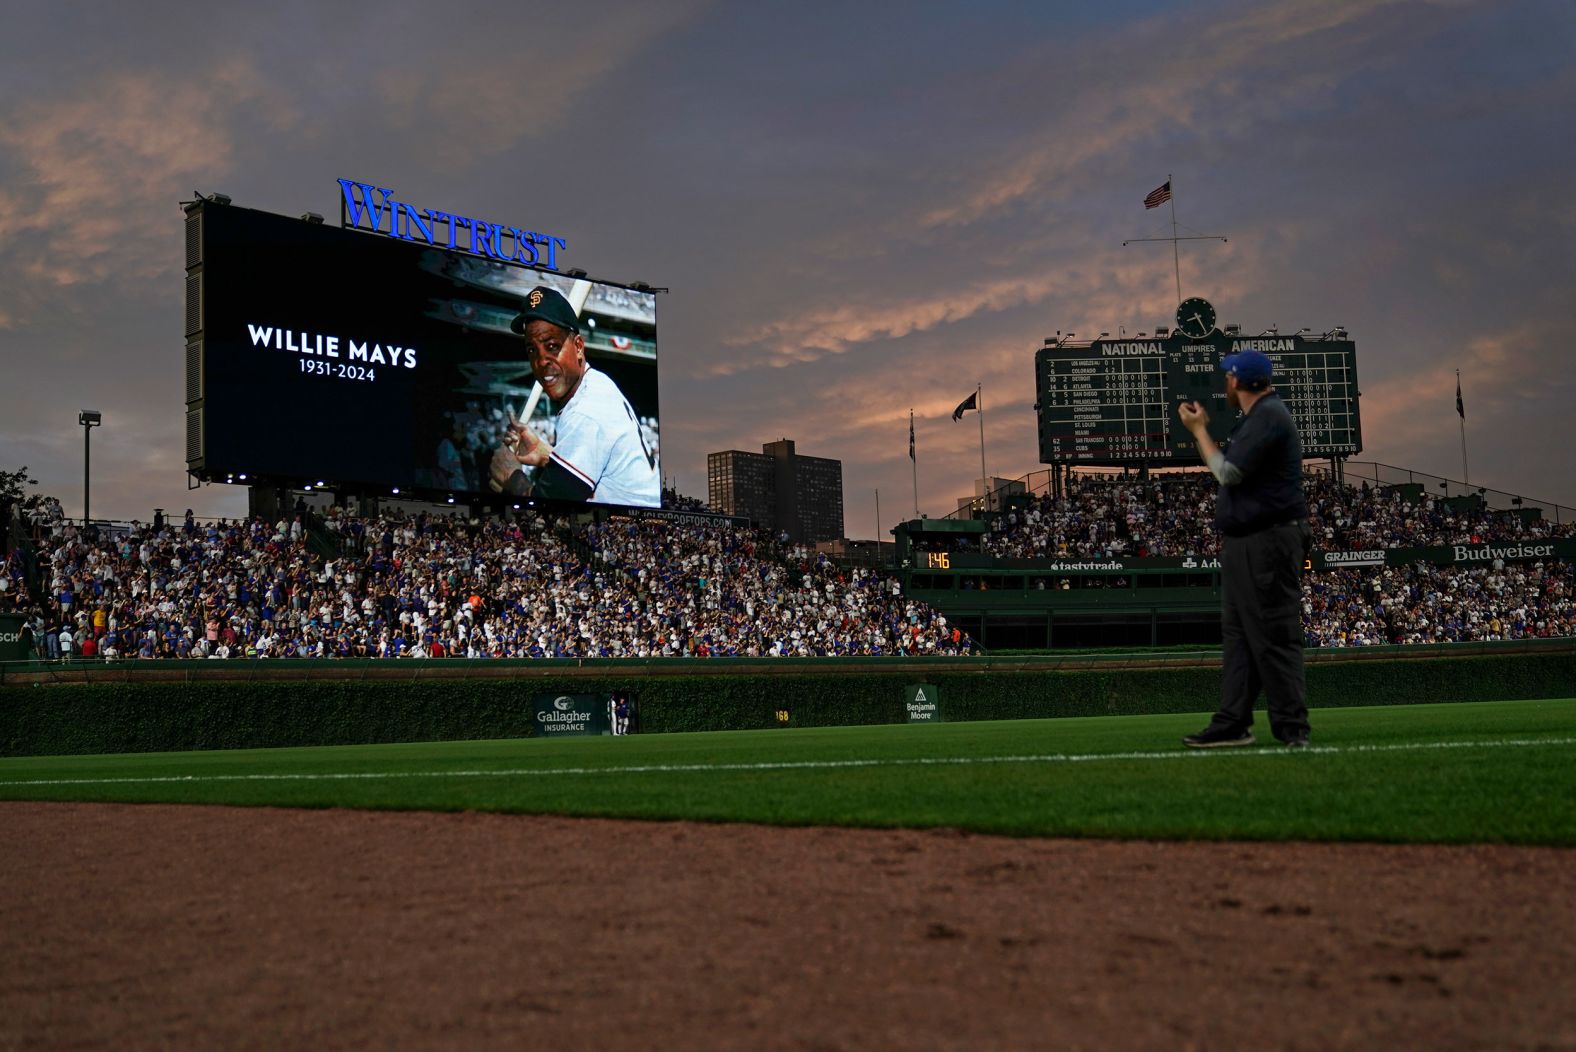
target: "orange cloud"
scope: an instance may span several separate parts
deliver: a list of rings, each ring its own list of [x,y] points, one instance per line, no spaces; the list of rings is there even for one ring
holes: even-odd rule
[[[1514,418],[1525,393],[1549,382],[1545,363],[1539,356],[1526,353],[1528,348],[1554,346],[1558,339],[1549,324],[1527,322],[1500,332],[1469,338],[1460,353],[1452,358],[1434,358],[1429,365],[1377,383],[1364,382],[1360,408],[1365,436],[1382,435],[1385,449],[1418,450],[1457,440],[1458,418],[1454,411],[1456,369],[1460,369],[1469,427],[1491,429]]]
[[[863,344],[929,333],[1015,308],[1042,307],[1061,327],[1093,337],[1104,325],[1114,331],[1120,320],[1149,317],[1163,322],[1175,308],[1162,262],[1136,251],[1112,248],[1014,276],[980,277],[948,283],[944,291],[887,298],[849,293],[839,302],[767,322],[728,338],[727,346],[741,349],[699,371],[701,376],[718,377],[761,368],[783,368],[850,351]],[[1212,261],[1212,287],[1229,300],[1251,281],[1258,253],[1239,244],[1222,245]],[[1030,339],[1046,335],[1041,324]],[[977,335],[969,335],[968,343],[977,343]]]
[[[247,59],[221,63],[200,74],[121,73],[86,84],[69,97],[30,101],[15,106],[0,119],[0,147],[13,156],[22,176],[0,192],[0,244],[28,244],[27,253],[15,263],[26,277],[45,286],[62,287],[128,277],[149,278],[163,275],[179,265],[175,252],[149,252],[146,245],[172,242],[176,196],[229,171],[234,159],[233,118],[237,107],[261,108],[278,127],[293,120],[291,108],[267,86]]]

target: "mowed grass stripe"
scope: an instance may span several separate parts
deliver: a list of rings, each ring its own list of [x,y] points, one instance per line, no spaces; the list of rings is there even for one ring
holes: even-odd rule
[[[1010,835],[1046,835],[1576,844],[1575,702],[1569,700],[1339,709],[1314,712],[1315,748],[1305,751],[1266,748],[1203,752],[1183,751],[1177,737],[1203,725],[1200,715],[1063,719],[990,723],[785,730],[556,741],[457,742],[211,753],[0,759],[0,798],[525,812],[639,818],[896,827],[948,826]]]
[[[1307,747],[1303,749],[1239,747],[1171,752],[1148,751],[1119,753],[1045,754],[963,757],[924,757],[904,759],[864,759],[702,764],[653,764],[629,766],[366,771],[140,776],[64,779],[0,780],[0,786],[18,787],[243,781],[350,780],[404,778],[488,778],[758,771],[825,770],[844,768],[997,764],[1073,763],[1124,761],[1192,761],[1453,749],[1553,747],[1576,745],[1576,738],[1525,738],[1493,740],[1465,740],[1373,745]]]

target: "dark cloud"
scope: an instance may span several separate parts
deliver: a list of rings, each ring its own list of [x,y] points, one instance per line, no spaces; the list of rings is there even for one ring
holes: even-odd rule
[[[1576,11],[1567,4],[1243,2],[1165,9],[1157,5],[816,5],[463,5],[361,4],[257,6],[21,4],[0,54],[0,330],[9,376],[0,399],[0,448],[73,504],[81,478],[75,410],[90,403],[107,414],[95,445],[95,509],[129,518],[162,504],[230,514],[245,508],[237,492],[183,490],[178,200],[197,187],[275,212],[332,211],[338,176],[374,179],[405,196],[565,232],[573,262],[598,276],[671,286],[661,304],[665,462],[687,492],[704,494],[704,454],[793,436],[802,452],[843,458],[851,532],[868,535],[875,488],[890,519],[912,504],[906,423],[915,409],[922,508],[939,513],[970,492],[979,468],[978,427],[949,413],[979,382],[985,386],[988,470],[1009,477],[1035,470],[1031,353],[1047,333],[1149,329],[1169,317],[1176,297],[1166,251],[1119,243],[1170,229],[1140,198],[1175,172],[1180,219],[1195,232],[1230,234],[1228,245],[1184,248],[1183,291],[1205,293],[1244,327],[1348,326],[1359,344],[1367,458],[1455,477],[1461,474],[1453,370],[1464,375],[1474,482],[1576,505],[1576,461],[1564,416],[1576,370],[1566,278],[1576,262],[1569,195]]]

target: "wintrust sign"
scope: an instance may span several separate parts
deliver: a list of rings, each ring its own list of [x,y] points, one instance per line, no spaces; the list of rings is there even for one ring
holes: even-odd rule
[[[500,224],[444,211],[417,207],[397,199],[392,189],[339,178],[342,195],[341,227],[377,232],[401,240],[420,242],[437,248],[467,252],[485,258],[558,270],[557,251],[567,247],[566,239],[514,226]]]

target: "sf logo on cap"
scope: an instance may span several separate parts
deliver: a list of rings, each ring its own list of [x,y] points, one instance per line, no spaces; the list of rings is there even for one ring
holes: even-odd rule
[[[544,295],[542,289],[536,289],[530,293],[527,300],[529,308],[534,309],[540,305]]]

